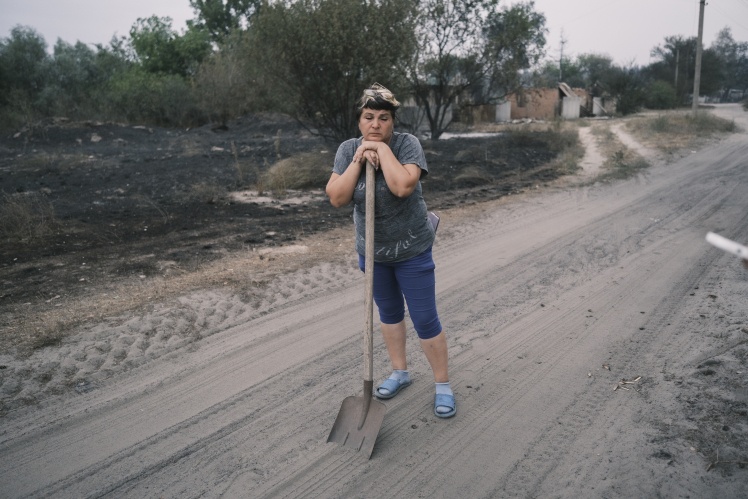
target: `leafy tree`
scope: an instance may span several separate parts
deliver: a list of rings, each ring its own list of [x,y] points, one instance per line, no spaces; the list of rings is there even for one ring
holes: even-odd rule
[[[519,70],[528,68],[540,58],[545,42],[545,17],[533,10],[534,2],[519,4],[496,11],[498,0],[424,0],[419,4],[418,33],[418,49],[408,67],[407,78],[417,105],[423,109],[429,124],[432,139],[438,139],[452,121],[451,109],[463,95],[470,94],[471,104],[481,104],[499,100],[519,86]]]
[[[482,31],[485,53],[483,58],[488,68],[487,92],[480,102],[492,102],[503,97],[520,87],[520,72],[537,64],[544,54],[546,28],[544,15],[535,11],[533,2],[516,4],[498,11],[490,12]]]
[[[481,57],[485,52],[481,36],[485,18],[488,12],[498,4],[498,0],[425,0],[419,5],[420,13],[418,21],[418,48],[408,69],[407,75],[411,92],[418,106],[424,110],[431,132],[431,139],[437,139],[452,121],[451,108],[465,91],[482,80],[487,70],[481,63]]]
[[[577,57],[577,63],[580,69],[580,73],[582,85],[579,85],[583,88],[594,89],[597,85],[606,88],[615,68],[613,61],[609,56],[599,54],[589,53],[587,54],[582,54]]]
[[[222,43],[232,32],[247,28],[252,17],[259,12],[262,0],[190,0],[190,4],[197,16],[197,20],[191,22],[194,27],[207,31],[210,35],[211,41]]]
[[[408,0],[300,0],[288,5],[278,3],[267,5],[254,19],[248,44],[251,61],[251,79],[258,84],[273,85],[266,93],[285,96],[285,108],[289,113],[315,128],[320,135],[337,140],[348,138],[357,133],[352,106],[364,88],[374,82],[379,82],[397,93],[402,87],[396,78],[397,68],[403,66],[414,47],[415,2]]]
[[[681,36],[671,36],[665,38],[665,44],[656,47],[651,51],[651,55],[659,60],[649,66],[646,72],[655,80],[672,82],[679,102],[684,103],[688,101],[693,91],[693,85],[695,70],[696,49],[698,41],[696,37],[685,38]],[[700,93],[706,95],[712,94],[720,89],[721,62],[715,51],[711,49],[702,50]]]
[[[606,88],[615,66],[610,56],[592,53],[579,54],[576,58],[563,59],[561,69],[557,61],[545,61],[532,72],[532,85],[549,88],[554,87],[559,83],[560,74],[563,73],[563,81],[573,88],[582,88],[594,90],[599,87]]]
[[[675,90],[671,84],[661,80],[655,81],[648,87],[644,104],[649,109],[672,109],[676,107],[678,103]]]
[[[172,29],[170,17],[162,17],[152,16],[146,19],[139,18],[130,31],[131,44],[143,68],[149,72],[188,76],[195,72],[201,60],[210,53],[212,49],[206,32],[196,28],[189,28],[185,33],[181,35]]]
[[[626,67],[620,67],[616,68],[612,71],[609,83],[609,93],[617,100],[617,111],[623,115],[633,114],[642,108],[645,102],[647,94],[647,80],[641,69],[633,65]]]
[[[127,37],[119,37],[113,36],[108,45],[96,44],[96,64],[102,79],[107,81],[115,75],[128,71],[132,66],[136,65],[137,58]]]
[[[200,117],[189,83],[186,79],[178,75],[149,72],[138,66],[134,66],[126,71],[113,76],[107,86],[106,114],[114,119],[138,123],[148,123],[161,126],[192,125],[199,123]]]
[[[45,66],[49,57],[46,51],[47,45],[43,37],[31,28],[18,25],[12,28],[9,38],[0,40],[0,104],[31,108],[46,84],[46,77]]]
[[[687,39],[681,36],[670,36],[665,38],[665,43],[652,49],[651,56],[659,60],[649,66],[647,72],[656,80],[672,82],[679,103],[685,103],[685,96],[692,92],[693,86],[692,74],[695,69],[696,38]]]
[[[248,98],[252,91],[247,76],[248,70],[248,61],[245,55],[243,44],[244,37],[241,32],[236,32],[219,49],[203,61],[194,79],[194,85],[199,106],[203,113],[213,122],[217,122],[224,126],[229,119],[240,115],[246,112]]]
[[[534,68],[529,72],[527,86],[539,88],[552,88],[558,85],[560,76],[560,69],[557,61],[545,60]]]
[[[46,114],[59,114],[76,117],[90,116],[94,111],[96,103],[91,94],[96,92],[106,84],[106,79],[98,65],[97,53],[83,42],[77,42],[74,46],[59,39],[54,47],[53,56],[49,59],[45,69],[46,73],[46,84],[39,98],[40,104]]]
[[[748,43],[744,42],[737,42],[733,39],[731,31],[729,27],[725,27],[719,33],[716,40],[710,48],[721,62],[721,100],[725,101],[731,89],[740,89],[744,94],[748,87]]]

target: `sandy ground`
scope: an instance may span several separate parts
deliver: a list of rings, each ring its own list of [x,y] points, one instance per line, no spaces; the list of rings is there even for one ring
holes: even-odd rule
[[[363,278],[355,267],[349,231],[337,231],[305,243],[325,248],[328,256],[313,266],[276,278],[250,303],[220,289],[206,290],[132,314],[85,326],[59,346],[42,349],[26,360],[2,359],[6,369],[34,371],[2,389],[30,396],[48,390],[42,402],[10,410],[0,421],[0,497],[745,497],[748,493],[748,272],[731,256],[709,246],[703,239],[708,230],[745,242],[748,237],[748,136],[745,132],[666,164],[619,128],[620,140],[656,163],[645,175],[615,183],[593,183],[601,157],[590,145],[580,178],[529,194],[444,212],[435,247],[439,309],[449,340],[452,379],[459,414],[449,421],[434,418],[431,373],[415,340],[408,345],[413,385],[391,401],[371,459],[325,441],[344,397],[360,394],[362,366]],[[64,369],[85,373],[72,395],[47,389]],[[377,336],[374,361],[376,378],[388,375],[388,360]],[[748,131],[746,113],[736,106],[720,106],[713,112],[732,118]],[[276,257],[289,258],[306,250],[303,244]]]

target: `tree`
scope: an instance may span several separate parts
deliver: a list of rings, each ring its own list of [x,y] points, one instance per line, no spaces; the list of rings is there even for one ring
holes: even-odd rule
[[[484,58],[488,69],[487,92],[479,102],[492,102],[505,96],[520,87],[520,72],[535,66],[544,54],[546,28],[544,15],[534,11],[534,2],[516,4],[497,12],[490,12],[482,33],[486,51]]]
[[[655,47],[651,52],[651,56],[660,59],[648,67],[646,72],[655,80],[672,82],[679,102],[684,103],[688,101],[693,90],[693,81],[695,70],[696,47],[698,42],[696,37],[684,38],[680,36],[665,37],[665,44]],[[702,52],[702,59],[700,89],[700,93],[707,95],[714,93],[720,89],[721,62],[713,49],[707,49]]]
[[[748,43],[744,42],[737,42],[733,39],[731,31],[729,27],[725,27],[719,33],[716,40],[710,48],[721,62],[721,100],[726,101],[731,89],[737,89],[741,90],[743,94],[748,90]]]
[[[219,43],[223,42],[232,32],[247,28],[250,23],[250,19],[260,11],[261,0],[190,0],[190,4],[197,16],[197,20],[190,23],[196,28],[203,29],[209,33],[212,41]]]
[[[418,106],[424,109],[429,125],[432,139],[437,140],[452,122],[452,107],[466,94],[470,96],[470,106],[497,101],[519,86],[519,70],[530,67],[540,58],[545,42],[545,17],[533,10],[534,2],[519,4],[497,11],[498,0],[423,0],[419,6],[418,32],[419,42],[418,49],[407,69],[407,75],[411,91]]]
[[[432,139],[437,140],[452,121],[451,109],[463,92],[482,79],[486,70],[481,64],[480,60],[485,51],[481,43],[482,29],[487,12],[498,4],[498,0],[424,0],[420,5],[418,40],[418,48],[408,68],[407,76],[412,94],[418,106],[424,110],[429,124]]]
[[[609,93],[617,100],[617,111],[623,115],[633,114],[642,108],[645,102],[647,93],[647,80],[640,68],[632,64],[631,66],[616,68],[612,71],[609,84]]]
[[[647,71],[653,79],[672,82],[679,103],[685,103],[685,97],[693,88],[693,80],[691,75],[695,68],[696,38],[687,39],[681,36],[670,36],[665,38],[665,43],[652,49],[651,56],[659,60],[649,66]]]
[[[251,90],[247,76],[248,70],[247,65],[248,61],[242,49],[243,33],[237,31],[215,52],[203,61],[194,79],[194,86],[199,107],[212,122],[217,122],[224,127],[229,119],[243,114],[247,109],[247,103]]]
[[[162,126],[192,126],[200,123],[200,115],[194,100],[189,81],[178,75],[148,72],[136,65],[121,73],[116,74],[108,83],[106,90],[107,99],[105,112],[110,118],[133,123],[146,123]]]
[[[649,109],[672,109],[677,107],[677,99],[675,90],[670,83],[660,80],[652,82],[648,87],[644,104]]]
[[[581,87],[590,89],[594,88],[598,85],[607,88],[608,82],[613,74],[615,66],[612,59],[606,55],[589,53],[587,54],[582,54],[577,57],[577,65],[579,66],[580,78],[582,83]]]
[[[0,103],[31,108],[46,84],[46,78],[45,65],[49,57],[46,51],[47,45],[43,37],[31,28],[18,25],[11,29],[10,38],[0,40]]]
[[[415,1],[407,0],[299,0],[289,5],[278,3],[266,6],[254,19],[247,46],[250,60],[250,79],[258,84],[272,85],[272,90],[265,94],[283,95],[285,102],[285,110],[311,126],[317,134],[335,140],[347,139],[357,133],[355,119],[352,107],[364,88],[377,81],[397,93],[403,86],[397,79],[397,70],[414,50]]]
[[[95,105],[91,98],[92,92],[102,87],[106,82],[97,63],[97,56],[95,51],[80,41],[73,45],[58,39],[53,50],[53,56],[48,61],[46,69],[47,74],[45,87],[40,96],[40,100],[43,104],[46,114],[56,114],[80,116],[89,113]]]
[[[607,84],[615,67],[611,58],[606,55],[591,53],[585,53],[573,58],[564,58],[562,65],[564,78],[563,82],[574,88],[582,88],[593,90],[599,87],[607,88]],[[532,72],[532,84],[538,87],[553,88],[559,83],[560,70],[557,61],[546,60]]]
[[[193,27],[189,28],[181,35],[172,29],[170,17],[162,17],[152,16],[146,19],[139,18],[130,30],[131,43],[139,61],[144,69],[149,72],[187,76],[193,74],[204,57],[208,55],[212,50],[207,32]]]
[[[549,60],[545,60],[534,68],[529,72],[527,86],[539,88],[552,88],[558,85],[560,73],[557,61]],[[568,58],[563,64],[567,64]],[[566,66],[564,66],[564,70],[566,73]]]

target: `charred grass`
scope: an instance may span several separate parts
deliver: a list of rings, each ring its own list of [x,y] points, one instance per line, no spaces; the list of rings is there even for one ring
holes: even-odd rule
[[[198,289],[227,287],[248,299],[273,276],[353,246],[338,239],[351,233],[351,208],[335,210],[322,195],[337,147],[312,136],[292,119],[277,115],[256,115],[239,120],[225,129],[170,130],[109,123],[50,123],[41,130],[23,131],[0,138],[0,231],[4,240],[0,248],[0,353],[25,356],[37,349],[56,345],[77,328],[169,300]],[[572,171],[571,160],[579,150],[573,132],[547,124],[541,127],[509,126],[502,134],[489,137],[423,141],[431,174],[423,181],[425,198],[433,210],[478,203],[546,183]],[[258,249],[301,243],[315,249],[302,256],[262,258]],[[253,192],[244,202],[237,201],[239,192]]]

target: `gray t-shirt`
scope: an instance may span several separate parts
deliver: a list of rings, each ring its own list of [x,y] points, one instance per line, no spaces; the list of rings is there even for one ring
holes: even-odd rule
[[[375,236],[374,261],[379,262],[394,262],[403,261],[418,255],[431,247],[435,237],[434,230],[428,219],[427,207],[423,198],[420,180],[411,195],[406,198],[399,198],[390,191],[385,181],[382,171],[378,169],[376,173],[375,208]],[[394,132],[389,145],[395,156],[401,164],[416,164],[422,169],[421,176],[429,174],[423,150],[417,138],[411,134]],[[354,221],[356,229],[356,249],[359,254],[365,255],[365,195],[366,179],[365,170],[363,169],[353,196],[354,210]],[[345,141],[339,146],[335,159],[333,172],[342,175],[352,161],[355,152],[362,142],[362,137]]]

